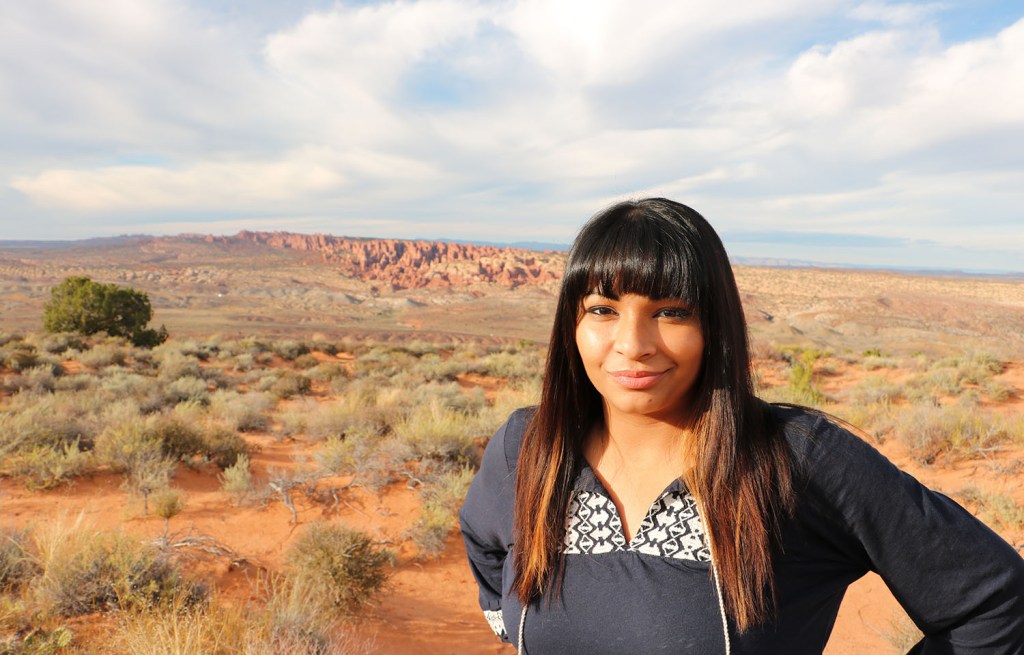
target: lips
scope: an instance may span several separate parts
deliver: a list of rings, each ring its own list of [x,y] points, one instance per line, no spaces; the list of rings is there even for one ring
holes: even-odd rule
[[[655,385],[663,376],[664,372],[632,370],[609,371],[612,378],[620,385],[629,389],[636,390],[641,390],[649,388]]]

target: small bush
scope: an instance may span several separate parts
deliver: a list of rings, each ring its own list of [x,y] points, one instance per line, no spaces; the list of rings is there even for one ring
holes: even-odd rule
[[[88,350],[81,353],[77,358],[82,365],[91,368],[97,369],[112,366],[119,366],[125,364],[128,358],[128,352],[124,345],[117,343],[111,343],[109,344],[99,344]]]
[[[253,487],[253,478],[250,468],[250,460],[248,455],[240,454],[234,464],[224,469],[219,478],[223,490],[235,498],[236,505],[240,505],[251,492]]]
[[[23,479],[25,486],[34,490],[49,489],[68,482],[71,478],[81,475],[91,470],[93,460],[89,453],[82,451],[79,447],[79,442],[76,440],[70,443],[54,447],[39,446],[27,451],[22,452],[13,458],[10,464],[12,474]]]
[[[465,413],[447,408],[435,400],[427,405],[416,408],[410,417],[395,427],[396,435],[411,447],[417,458],[433,458],[451,460],[464,460],[471,448],[473,439],[478,436],[473,423]]]
[[[203,453],[204,449],[203,436],[201,430],[176,417],[164,415],[150,419],[148,426],[149,431],[160,444],[165,455],[174,459],[186,460],[195,455]]]
[[[994,492],[989,492],[974,486],[968,486],[961,490],[958,495],[963,501],[978,507],[981,518],[988,524],[999,529],[1017,530],[1024,526],[1024,506],[1020,505],[1010,496]]]
[[[7,368],[13,371],[23,371],[36,366],[39,360],[38,354],[27,346],[25,349],[18,349],[11,352],[4,358],[3,365]]]
[[[205,431],[202,436],[202,449],[201,454],[223,470],[235,464],[240,457],[248,454],[250,449],[244,439],[236,431],[220,426],[212,426]]]
[[[473,470],[467,467],[446,473],[428,484],[423,493],[423,502],[420,518],[413,532],[413,538],[422,556],[433,557],[441,552],[448,537],[457,525],[457,515],[473,477]]]
[[[849,402],[853,404],[866,405],[877,403],[890,403],[900,399],[903,393],[902,387],[879,376],[868,376],[863,379],[847,392]]]
[[[153,548],[145,546],[124,535],[89,532],[73,536],[65,535],[65,543],[51,545],[42,564],[42,571],[37,587],[43,598],[56,614],[67,617],[118,609],[147,609],[176,597],[186,597],[192,605],[201,602],[205,595],[203,589],[183,580],[173,566]]]
[[[186,376],[174,380],[165,386],[165,398],[169,403],[174,404],[185,402],[193,402],[205,405],[209,402],[209,396],[208,385],[206,381],[196,377]]]
[[[311,389],[311,380],[305,376],[288,370],[269,386],[269,391],[274,395],[283,399],[290,398],[296,395],[301,395],[308,394]]]
[[[911,448],[917,460],[930,465],[940,457],[967,458],[974,456],[985,448],[1011,437],[998,417],[955,406],[913,407],[901,413],[896,430],[897,436]]]
[[[899,365],[896,359],[888,357],[876,356],[868,356],[861,363],[864,369],[870,371],[882,368],[893,369],[898,367]]]
[[[27,534],[21,531],[0,527],[0,592],[5,593],[15,590],[25,585],[37,574],[38,570],[27,550],[28,538]]]
[[[159,437],[147,428],[147,422],[140,417],[137,416],[109,424],[97,437],[94,452],[98,464],[108,466],[113,472],[124,473],[132,471],[148,460],[161,459],[163,455],[163,444]]]
[[[173,345],[169,343],[154,350],[153,357],[158,366],[158,374],[161,380],[168,382],[184,377],[191,377],[198,378],[201,374],[201,368],[197,358],[183,353]]]
[[[233,391],[218,390],[210,396],[210,416],[239,431],[255,431],[268,429],[270,425],[269,411],[275,401],[270,395],[258,392],[243,394]]]
[[[118,645],[133,655],[255,655],[370,655],[369,644],[357,640],[338,629],[330,612],[318,609],[307,593],[297,590],[295,586],[281,579],[261,583],[256,593],[266,597],[266,602],[239,604],[209,603],[197,608],[184,611],[175,605],[155,611],[128,613],[118,624]]]
[[[283,359],[291,361],[302,355],[307,355],[310,351],[309,347],[304,343],[292,340],[282,340],[274,343],[272,347],[274,352]]]
[[[388,579],[387,567],[392,557],[390,553],[377,547],[369,535],[340,525],[314,522],[289,548],[287,558],[292,570],[291,576],[298,588],[308,591],[316,605],[352,614],[374,600],[374,596],[382,590]]]

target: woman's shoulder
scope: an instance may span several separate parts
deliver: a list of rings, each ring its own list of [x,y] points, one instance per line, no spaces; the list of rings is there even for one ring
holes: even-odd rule
[[[509,471],[515,470],[527,427],[535,414],[537,409],[536,405],[520,408],[512,412],[501,427],[497,431],[491,440],[495,448],[500,447],[505,459]],[[493,447],[489,442],[488,447]]]
[[[856,465],[862,463],[871,466],[889,462],[859,434],[857,428],[839,418],[818,410],[794,405],[774,404],[770,406],[771,418],[788,443],[798,469],[806,471],[828,469],[832,466]]]

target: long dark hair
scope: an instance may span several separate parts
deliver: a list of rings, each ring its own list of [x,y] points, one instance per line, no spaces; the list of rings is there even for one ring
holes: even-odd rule
[[[790,454],[768,406],[754,395],[743,310],[727,254],[717,234],[698,212],[672,200],[655,198],[618,203],[591,218],[578,235],[571,249],[558,300],[539,409],[528,427],[519,460],[515,510],[516,542],[513,551],[516,576],[512,587],[522,603],[557,588],[562,565],[561,551],[573,482],[582,462],[582,442],[588,431],[602,416],[602,399],[586,375],[574,338],[584,297],[593,291],[612,298],[631,293],[659,299],[679,298],[696,311],[704,338],[702,368],[693,390],[692,438],[687,441],[683,479],[700,505],[727,611],[741,631],[766,620],[773,609],[772,555],[782,517],[792,506]]]

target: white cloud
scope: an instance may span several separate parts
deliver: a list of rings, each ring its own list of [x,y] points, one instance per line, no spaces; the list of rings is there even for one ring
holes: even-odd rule
[[[917,24],[930,18],[940,11],[948,8],[948,3],[941,2],[911,3],[904,2],[899,4],[875,1],[861,2],[847,13],[852,18],[864,21],[880,22],[886,24],[903,26]]]
[[[1024,78],[1024,21],[966,42],[951,43],[937,19],[946,8],[940,3],[827,0],[679,1],[404,0],[323,7],[264,31],[186,0],[39,0],[10,6],[0,27],[0,124],[9,145],[0,156],[0,175],[9,188],[33,207],[96,217],[109,212],[175,224],[178,216],[210,215],[211,225],[243,215],[289,217],[395,220],[387,229],[455,231],[524,232],[566,240],[584,218],[611,199],[645,192],[677,196],[732,227],[842,230],[905,237],[929,233],[953,243],[969,223],[977,243],[1006,241],[1001,228],[1024,199],[1008,180],[1020,175],[1020,158],[1012,146],[1024,137],[1024,86],[1010,82]]]

